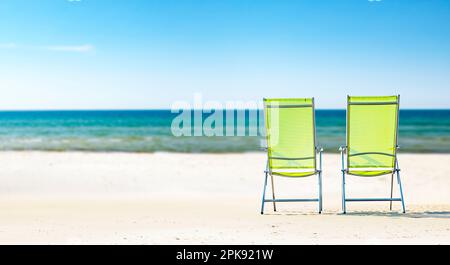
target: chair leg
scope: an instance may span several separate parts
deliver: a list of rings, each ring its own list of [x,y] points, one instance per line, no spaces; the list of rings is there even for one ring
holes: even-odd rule
[[[345,184],[345,172],[343,169],[342,174],[343,174],[342,183],[342,206],[343,214],[346,214],[346,201],[345,186],[346,182]]]
[[[277,211],[276,208],[275,195],[274,180],[273,175],[271,175],[271,182],[272,192],[272,196],[274,201],[273,202],[274,211],[276,212]]]
[[[391,194],[390,192],[391,197],[390,197],[392,200],[393,196],[393,186],[394,176],[395,172],[394,171],[391,177]],[[393,208],[392,207],[393,203],[394,202],[390,201],[390,210],[391,212]]]
[[[396,175],[397,173],[397,181],[399,186],[401,199],[402,205],[403,213],[406,213],[406,210],[404,200],[403,191],[400,175],[399,171],[401,170],[397,170]]]
[[[264,214],[265,197],[265,196],[267,184],[268,174],[266,171],[265,176],[265,178],[263,191],[262,202],[261,210],[261,214]]]
[[[319,172],[318,176],[319,180],[319,214],[321,214],[323,209],[322,196],[322,172]]]

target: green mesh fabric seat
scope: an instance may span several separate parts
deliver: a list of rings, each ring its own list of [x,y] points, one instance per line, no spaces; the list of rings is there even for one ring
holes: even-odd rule
[[[317,172],[315,171],[309,171],[305,172],[272,172],[272,175],[274,175],[286,177],[306,177],[311,176],[317,174]]]
[[[317,156],[319,152],[319,168],[321,165],[321,149],[317,148],[316,144],[314,99],[310,98],[301,98],[299,99],[264,99],[266,135],[268,159],[265,174],[265,180],[261,213],[264,213],[264,206],[265,202],[273,202],[275,212],[276,210],[276,202],[295,202],[314,201],[319,202],[319,213],[322,209],[321,192],[321,168],[318,169]],[[319,198],[315,199],[275,199],[274,185],[273,176],[296,178],[319,175]],[[265,199],[265,194],[268,175],[271,175],[272,185],[272,193],[273,197],[270,201]]]
[[[393,172],[393,170],[354,170],[349,170],[348,169],[347,174],[352,175],[359,176],[372,177],[385,175],[394,173]]]
[[[347,116],[347,145],[341,148],[342,156],[343,188],[343,211],[346,212],[346,202],[367,201],[390,201],[392,209],[392,201],[401,201],[404,211],[403,193],[399,173],[397,155],[397,150],[399,114],[399,96],[384,96],[380,97],[348,97]],[[401,198],[392,198],[392,184],[391,187],[391,198],[355,199],[349,199],[345,197],[345,174],[363,177],[373,177],[387,175],[391,175],[393,180],[394,174],[397,174],[397,178],[399,185]]]

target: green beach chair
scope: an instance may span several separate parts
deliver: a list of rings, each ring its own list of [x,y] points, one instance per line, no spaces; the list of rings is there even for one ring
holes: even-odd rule
[[[268,159],[266,168],[261,210],[261,214],[264,214],[264,204],[271,201],[276,212],[276,202],[318,202],[320,214],[322,210],[322,149],[317,147],[316,142],[314,98],[303,98],[301,99],[264,99],[265,121]],[[297,178],[313,176],[318,175],[319,190],[317,199],[275,199],[274,176]],[[272,199],[266,199],[266,191],[269,174],[271,178],[272,194]],[[319,153],[319,166],[317,159]]]
[[[399,106],[400,96],[360,97],[349,97],[347,109],[347,145],[340,148],[342,161],[342,203],[343,213],[346,214],[346,202],[364,202],[383,201],[390,202],[390,208],[392,211],[392,202],[397,201],[402,202],[403,213],[405,213],[405,206],[401,181],[400,176],[400,171],[397,157],[398,143]],[[373,177],[387,175],[391,175],[391,194],[390,198],[346,198],[346,175],[350,175],[362,177]],[[393,198],[393,183],[394,175],[396,175],[400,193],[400,198]]]

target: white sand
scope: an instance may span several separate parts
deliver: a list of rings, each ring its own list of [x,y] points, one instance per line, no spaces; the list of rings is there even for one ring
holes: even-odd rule
[[[301,203],[279,204],[278,213],[273,213],[271,204],[266,205],[267,215],[259,215],[265,160],[265,155],[261,153],[239,154],[139,154],[0,152],[0,244],[220,244],[390,244],[450,244],[450,155],[401,154],[400,159],[408,214],[400,214],[400,203],[395,203],[395,212],[389,212],[389,203],[348,203],[348,215],[340,215],[341,187],[340,162],[338,155],[324,155],[324,212],[321,216],[316,213],[317,205],[313,203]],[[358,197],[365,196],[387,197],[390,191],[390,177],[370,178],[348,177],[348,196]],[[317,178],[289,179],[276,177],[275,184],[279,198],[295,197],[314,197],[317,190]]]

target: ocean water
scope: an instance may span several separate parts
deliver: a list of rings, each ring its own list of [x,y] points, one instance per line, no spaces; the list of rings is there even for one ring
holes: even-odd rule
[[[169,110],[151,110],[147,111],[8,111],[0,112],[0,150],[76,151],[113,152],[189,152],[193,153],[204,152],[218,153],[225,152],[244,152],[260,150],[262,136],[226,137],[176,137],[172,135],[171,128],[172,121],[178,114],[172,114]],[[450,153],[450,110],[402,110],[400,114],[400,129],[399,142],[402,152],[417,152]],[[329,152],[336,152],[339,146],[345,144],[345,110],[317,110],[316,118],[318,143]],[[264,126],[262,122],[249,121],[248,112],[245,124],[239,126],[236,119],[234,127],[244,126],[248,133],[250,127],[255,125]]]

